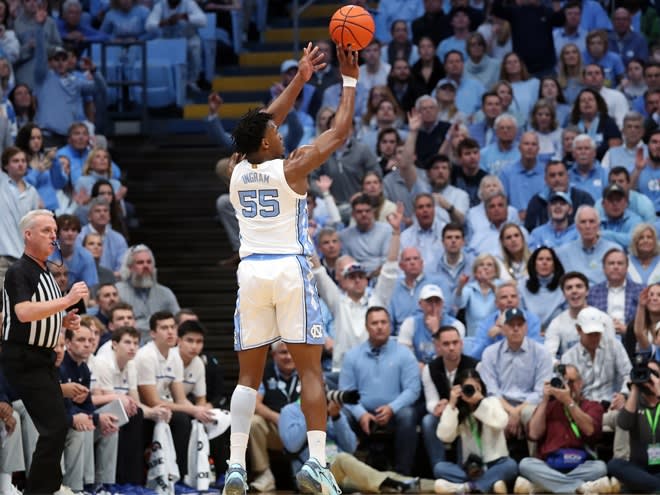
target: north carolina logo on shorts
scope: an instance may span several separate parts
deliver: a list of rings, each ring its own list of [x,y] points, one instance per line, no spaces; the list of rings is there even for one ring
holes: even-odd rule
[[[316,324],[310,328],[310,335],[314,338],[321,338],[323,335],[322,325]]]

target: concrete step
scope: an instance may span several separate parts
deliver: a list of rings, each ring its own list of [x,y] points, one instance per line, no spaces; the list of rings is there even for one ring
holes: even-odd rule
[[[226,103],[222,105],[219,111],[219,115],[224,118],[238,119],[249,110],[253,108],[263,107],[264,103],[260,101],[247,101],[249,102]],[[204,104],[192,104],[184,106],[184,119],[202,119],[207,117],[208,113],[208,106]]]
[[[299,30],[299,39],[302,44],[311,41],[313,42],[318,40],[327,39],[329,36],[328,26],[314,27],[301,27]],[[275,28],[273,29],[268,29],[263,37],[266,42],[293,42],[294,38],[294,28]]]
[[[213,90],[223,93],[228,92],[251,91],[268,91],[273,84],[279,80],[279,74],[269,74],[267,75],[246,75],[226,76],[217,77],[212,81]]]
[[[284,60],[295,58],[291,50],[286,51],[270,51],[256,52],[242,53],[239,58],[239,62],[241,66],[264,67],[271,67],[275,68],[275,72],[279,73],[279,67]]]

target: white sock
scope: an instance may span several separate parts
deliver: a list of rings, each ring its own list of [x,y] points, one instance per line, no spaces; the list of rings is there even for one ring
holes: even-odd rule
[[[11,486],[12,474],[10,473],[0,473],[0,493],[11,493]]]
[[[309,455],[319,461],[319,462],[322,467],[326,467],[326,431],[312,430],[307,432],[308,445],[309,449]]]
[[[245,469],[246,463],[245,456],[252,417],[255,409],[257,391],[251,388],[241,385],[237,385],[232,396],[230,405],[231,423],[230,448],[230,455],[229,464],[238,464]]]

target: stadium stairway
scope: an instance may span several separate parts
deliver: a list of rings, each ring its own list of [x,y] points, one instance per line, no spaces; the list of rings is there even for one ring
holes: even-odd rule
[[[114,158],[127,173],[128,200],[135,205],[140,227],[131,231],[130,245],[145,243],[154,251],[159,282],[171,288],[177,296],[181,307],[191,308],[197,312],[209,332],[205,347],[220,358],[226,375],[226,385],[231,388],[237,376],[238,366],[233,350],[233,315],[236,292],[235,271],[220,268],[217,261],[231,254],[231,249],[222,228],[214,218],[216,214],[215,203],[217,196],[226,189],[214,173],[215,163],[219,157],[217,151],[208,145],[206,139],[199,136],[171,136],[146,141],[136,138],[120,138],[112,149]]]
[[[212,82],[213,90],[219,92],[225,102],[220,109],[219,114],[224,120],[228,128],[233,128],[235,121],[249,109],[266,104],[270,97],[268,88],[280,80],[279,67],[284,60],[293,58],[298,60],[299,54],[293,54],[294,33],[291,18],[269,18],[267,30],[262,34],[262,41],[246,43],[244,52],[239,55],[239,66],[223,67],[221,73]],[[317,2],[306,9],[300,17],[300,46],[307,42],[328,38],[328,23],[332,13],[341,6],[342,2],[330,0],[317,0]],[[183,110],[184,121],[193,121],[205,118],[208,111],[205,98],[199,98],[196,102],[186,105]]]

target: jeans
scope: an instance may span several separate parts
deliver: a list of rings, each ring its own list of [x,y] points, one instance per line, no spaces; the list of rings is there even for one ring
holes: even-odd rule
[[[436,464],[445,460],[445,445],[438,437],[436,432],[439,421],[439,417],[437,417],[432,414],[426,414],[422,420],[422,433],[427,454],[431,466],[435,466]]]
[[[406,476],[411,476],[416,452],[418,435],[417,434],[417,414],[414,406],[409,406],[401,408],[395,415],[393,419],[395,427],[395,471]]]
[[[502,457],[494,461],[486,464],[487,468],[483,475],[473,482],[478,490],[483,493],[491,493],[492,485],[496,482],[501,480],[509,484],[514,480],[518,473],[518,467],[515,461],[509,457]],[[467,475],[460,465],[443,461],[436,464],[433,468],[433,473],[436,478],[440,478],[455,483],[463,483],[468,481]]]
[[[546,491],[553,493],[568,493],[575,492],[584,482],[593,481],[607,475],[607,467],[605,463],[599,460],[587,461],[567,473],[563,473],[552,468],[548,464],[542,460],[536,458],[528,457],[521,460],[519,467],[520,475],[526,478],[534,484],[541,487]]]
[[[607,466],[609,474],[617,479],[625,485],[627,491],[635,493],[660,493],[660,473],[650,473],[641,466],[619,458],[614,458],[608,462]]]

